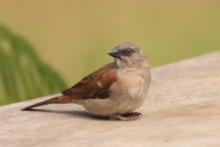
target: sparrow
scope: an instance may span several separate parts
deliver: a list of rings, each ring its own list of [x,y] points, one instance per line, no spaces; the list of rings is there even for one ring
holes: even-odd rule
[[[61,104],[74,103],[82,106],[88,111],[98,116],[104,116],[110,119],[115,120],[120,120],[124,121],[140,119],[141,113],[134,111],[138,108],[143,105],[145,99],[149,88],[151,78],[150,69],[147,59],[143,52],[139,47],[132,43],[121,43],[112,49],[108,54],[114,58],[114,62],[107,64],[101,68],[97,70],[85,77],[79,82],[70,88],[65,90],[61,92],[62,95],[34,104],[23,109],[24,110],[30,110],[35,107],[51,104]]]

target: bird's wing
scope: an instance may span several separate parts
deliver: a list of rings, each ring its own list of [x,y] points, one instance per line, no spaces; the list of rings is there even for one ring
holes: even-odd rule
[[[103,99],[109,97],[110,93],[109,87],[117,80],[116,72],[117,68],[115,64],[113,63],[111,63],[106,65],[100,69],[92,73],[70,88],[63,91],[62,93],[63,95],[72,96],[76,98],[88,99],[89,98],[99,98]]]

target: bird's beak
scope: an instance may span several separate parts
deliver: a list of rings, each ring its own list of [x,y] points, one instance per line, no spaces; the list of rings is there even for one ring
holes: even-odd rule
[[[120,53],[118,49],[112,49],[109,53],[108,51],[108,55],[109,55],[116,58],[120,58]]]

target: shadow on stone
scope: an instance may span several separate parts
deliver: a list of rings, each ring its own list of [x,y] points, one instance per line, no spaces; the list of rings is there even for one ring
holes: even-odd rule
[[[37,112],[52,113],[63,114],[79,118],[91,119],[98,120],[109,120],[109,117],[107,116],[100,116],[93,114],[90,113],[86,111],[79,110],[75,111],[61,110],[57,110],[41,109],[29,109],[31,110],[27,110],[25,111]]]

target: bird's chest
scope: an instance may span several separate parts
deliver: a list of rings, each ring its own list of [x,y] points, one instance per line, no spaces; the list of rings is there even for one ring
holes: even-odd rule
[[[148,87],[147,82],[147,78],[145,77],[149,76],[147,72],[142,70],[143,69],[137,69],[133,68],[135,69],[130,69],[122,70],[118,72],[118,80],[117,87],[115,87],[117,92],[117,95],[119,95],[122,97],[118,99],[124,102],[122,103],[132,104],[133,106],[137,105],[140,105],[144,100]]]

